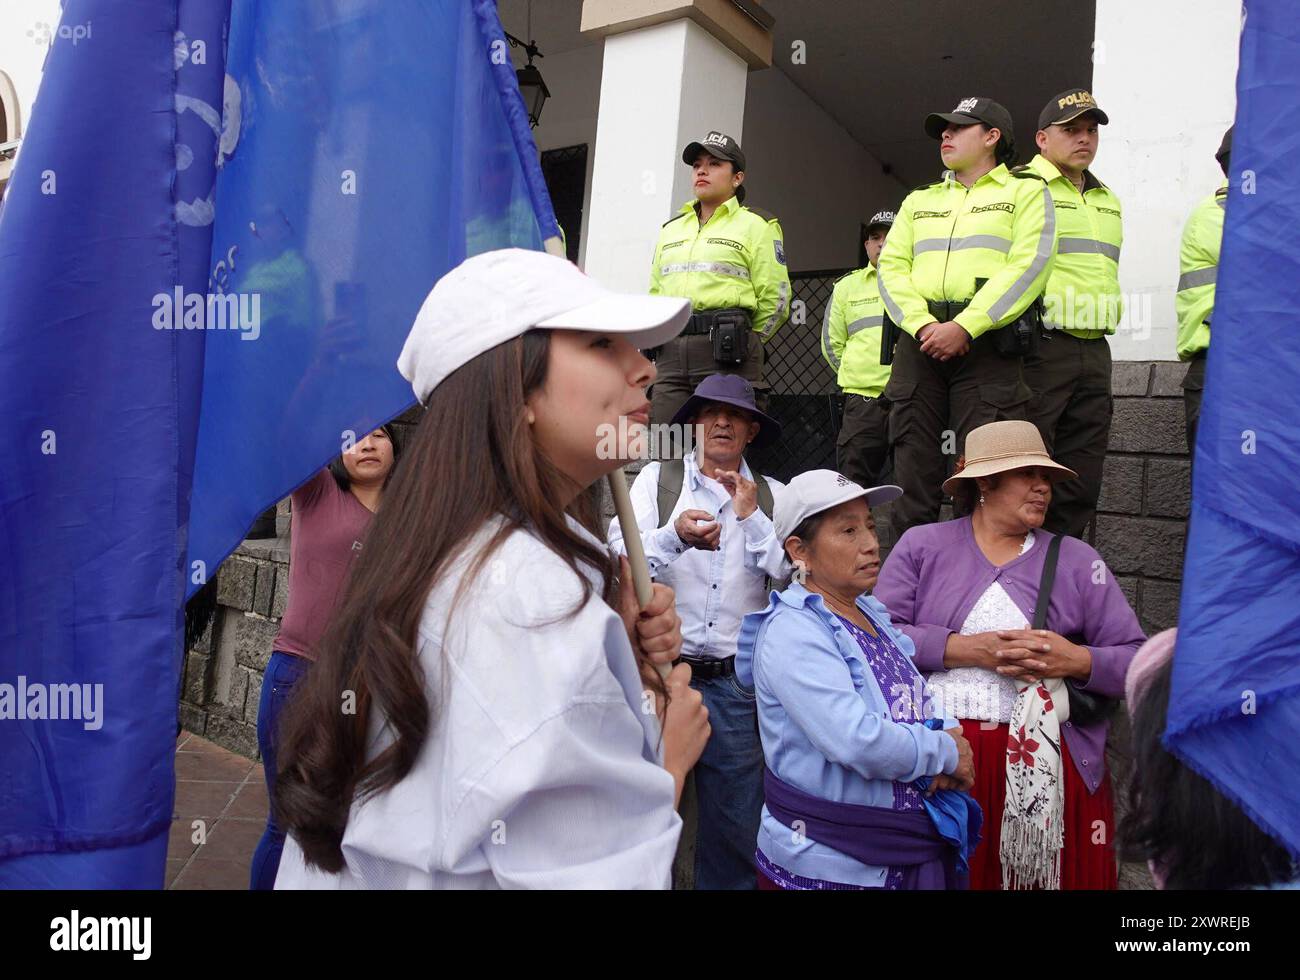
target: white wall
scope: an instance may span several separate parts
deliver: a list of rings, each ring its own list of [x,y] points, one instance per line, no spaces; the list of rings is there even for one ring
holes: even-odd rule
[[[18,93],[24,133],[30,124],[32,109],[41,77],[48,45],[40,43],[39,35],[48,36],[49,29],[57,29],[60,18],[59,0],[4,0],[0,5],[0,69],[10,74]]]
[[[659,228],[690,195],[691,174],[680,158],[684,145],[715,128],[745,141],[739,130],[743,124],[747,76],[745,62],[691,20],[681,19],[605,38],[601,70],[597,132],[584,267],[594,277],[609,287],[626,291],[644,291]]]
[[[1234,0],[1096,0],[1093,94],[1109,116],[1093,171],[1122,197],[1125,235],[1119,276],[1129,311],[1111,345],[1116,359],[1175,359],[1176,322],[1173,297],[1178,277],[1178,252],[1183,224],[1196,202],[1213,192],[1223,178],[1213,155],[1235,114],[1235,87],[1242,5]]]
[[[774,213],[779,217],[785,237],[785,250],[790,269],[795,272],[855,266],[858,261],[860,226],[878,210],[897,208],[908,190],[895,178],[882,173],[881,164],[779,70],[774,68],[750,73],[746,101],[743,147],[747,158],[747,203]]]
[[[748,74],[743,130],[738,134],[748,158],[748,202],[776,214],[781,220],[791,269],[796,271],[853,266],[857,260],[857,227],[879,209],[898,206],[907,190],[897,179],[883,174],[879,162],[776,68]],[[547,56],[541,66],[551,95],[534,135],[540,151],[585,143],[589,146],[585,199],[590,202],[604,45],[599,43]],[[585,262],[590,207],[585,208],[580,259]],[[628,179],[639,181],[640,168],[629,164]],[[688,169],[682,166],[674,176],[685,178]],[[672,217],[669,210],[659,221]]]

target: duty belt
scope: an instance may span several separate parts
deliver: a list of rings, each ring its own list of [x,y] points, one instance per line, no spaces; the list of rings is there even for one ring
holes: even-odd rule
[[[735,671],[735,655],[722,658],[702,658],[682,655],[674,664],[684,662],[690,665],[692,673],[692,679],[697,680],[713,679],[732,675]]]
[[[957,315],[968,307],[970,301],[944,301],[928,300],[927,304],[930,314],[938,322],[946,322],[954,320]]]
[[[734,319],[741,321],[746,327],[750,326],[750,311],[743,308],[723,308],[725,309],[704,310],[693,312],[680,335],[708,335],[713,327],[718,323]]]

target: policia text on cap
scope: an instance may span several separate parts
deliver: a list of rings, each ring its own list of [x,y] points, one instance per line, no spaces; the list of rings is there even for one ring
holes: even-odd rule
[[[942,180],[913,190],[902,203],[879,262],[879,286],[886,314],[894,327],[884,333],[895,341],[892,375],[883,395],[890,404],[890,435],[898,480],[906,492],[895,505],[894,522],[899,531],[937,520],[949,458],[972,428],[999,419],[1026,419],[1031,392],[1022,375],[1022,359],[1034,342],[1041,317],[1041,296],[1055,250],[1055,217],[1046,183],[1032,170],[1010,171],[1007,164],[1016,158],[1010,113],[991,99],[975,97],[963,100],[951,113],[932,113],[925,122],[926,133],[938,141],[946,170]]]
[[[760,409],[764,407],[763,346],[790,315],[791,289],[779,223],[774,216],[743,205],[745,158],[738,143],[728,135],[712,131],[702,140],[689,143],[683,151],[682,161],[692,168],[694,200],[683,205],[678,214],[663,225],[654,253],[649,293],[689,298],[694,312],[680,336],[664,344],[655,354],[657,377],[651,391],[653,424],[667,423],[705,377],[718,373],[742,375],[754,385]]]

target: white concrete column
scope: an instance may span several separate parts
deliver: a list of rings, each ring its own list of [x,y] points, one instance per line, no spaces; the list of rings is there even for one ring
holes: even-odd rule
[[[1215,190],[1223,178],[1213,156],[1235,113],[1235,91],[1242,9],[1236,0],[1096,0],[1093,93],[1111,120],[1101,131],[1100,149],[1092,170],[1120,196],[1124,212],[1124,240],[1119,277],[1128,309],[1111,346],[1115,358],[1130,360],[1175,360],[1176,320],[1174,306],[1180,237],[1184,223],[1195,203]]]
[[[715,129],[727,133],[743,144],[742,130],[748,63],[691,19],[683,18],[610,36],[605,39],[590,205],[585,248],[585,270],[604,285],[621,290],[644,293],[648,286],[653,249],[661,226],[693,194],[690,171],[680,158],[683,146]]]

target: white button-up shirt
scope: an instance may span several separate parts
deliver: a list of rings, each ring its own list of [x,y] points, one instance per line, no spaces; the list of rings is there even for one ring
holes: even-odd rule
[[[308,867],[292,835],[286,842],[275,887],[285,888],[668,888],[682,821],[674,809],[675,779],[662,767],[660,729],[651,701],[647,701],[624,623],[596,592],[583,601],[580,578],[537,537],[517,529],[468,585],[448,623],[450,601],[463,575],[446,573],[429,594],[418,630],[419,655],[430,712],[430,731],[411,771],[399,783],[352,807],[341,845],[347,867],[336,875]],[[393,740],[381,716],[371,725],[370,758]],[[472,557],[500,524],[494,521],[464,549]],[[450,568],[468,569],[470,557],[461,557]],[[601,542],[573,524],[583,537],[602,548]]]
[[[658,513],[659,462],[648,463],[634,481],[630,493],[652,577],[675,590],[677,611],[682,620],[683,653],[695,657],[722,658],[735,655],[742,616],[766,607],[768,599],[767,578],[778,589],[791,571],[771,520],[758,506],[745,520],[737,519],[730,496],[719,482],[701,473],[694,453],[684,458],[684,485],[672,514],[664,521]],[[721,525],[718,549],[710,551],[689,547],[679,538],[673,526],[678,515],[689,508],[714,514]],[[611,523],[608,534],[611,547],[620,554],[627,554],[617,518]],[[765,478],[776,500],[785,485],[769,477]],[[748,479],[754,479],[748,464],[742,460],[739,472]]]

